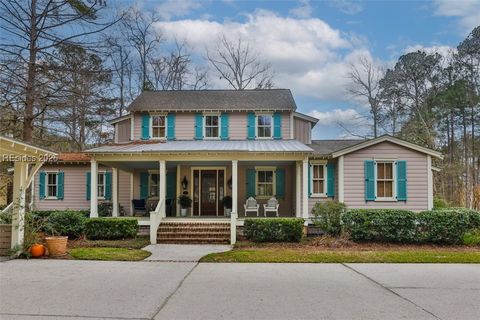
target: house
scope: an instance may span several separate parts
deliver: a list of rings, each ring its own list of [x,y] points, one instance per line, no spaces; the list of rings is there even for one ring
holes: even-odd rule
[[[152,242],[156,242],[158,237],[165,240],[200,240],[190,234],[195,228],[187,228],[186,223],[233,224],[242,226],[245,215],[244,205],[247,198],[255,198],[259,205],[259,215],[264,216],[263,207],[272,196],[279,200],[278,214],[282,217],[303,217],[307,223],[313,205],[319,201],[337,200],[343,202],[350,208],[403,208],[417,211],[430,209],[433,205],[432,172],[432,158],[443,158],[439,152],[386,135],[372,140],[312,140],[312,130],[318,120],[299,112],[289,89],[258,90],[144,91],[129,105],[129,113],[110,122],[115,127],[114,143],[88,150],[80,154],[60,154],[59,162],[46,164],[36,179],[35,206],[37,210],[69,209],[89,209],[92,217],[98,216],[98,204],[105,201],[112,202],[112,215],[135,215],[132,200],[144,200],[148,217],[138,217],[139,224],[149,228]],[[182,217],[180,208],[175,201],[181,195],[186,195],[194,201],[186,217]],[[234,219],[228,218],[221,200],[227,195],[233,198],[232,211]],[[176,234],[170,234],[175,227],[180,228]]]

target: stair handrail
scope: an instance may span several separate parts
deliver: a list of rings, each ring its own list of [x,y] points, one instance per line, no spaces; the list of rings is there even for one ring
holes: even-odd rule
[[[162,209],[165,204],[165,201],[159,201],[155,209],[155,211],[150,211],[150,240],[151,244],[156,244],[157,242],[157,231],[162,219],[164,218],[164,209],[163,211]]]
[[[230,219],[230,244],[233,245],[236,243],[236,231],[238,214],[235,212],[231,212]]]
[[[12,210],[13,210],[13,201],[10,203],[4,208],[0,211],[0,213],[5,214],[3,213],[7,213]]]

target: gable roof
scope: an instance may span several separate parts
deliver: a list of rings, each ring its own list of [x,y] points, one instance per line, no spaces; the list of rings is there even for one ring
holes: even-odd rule
[[[320,156],[327,156],[334,152],[360,143],[366,141],[362,139],[348,139],[344,140],[336,139],[329,140],[312,140],[310,146],[314,150],[314,154]]]
[[[171,90],[159,91],[144,91],[132,102],[128,108],[130,112],[141,111],[217,111],[226,110],[279,111],[291,111],[296,109],[296,105],[291,92],[289,89],[278,89],[262,90],[257,89],[253,90],[181,90],[175,91]]]
[[[294,112],[294,117],[302,119],[310,122],[314,125],[320,120],[316,118],[299,112]]]
[[[405,147],[406,148],[430,155],[439,159],[443,159],[443,155],[439,152],[413,143],[408,142],[392,136],[388,135],[384,135],[370,140],[366,140],[362,142],[348,146],[342,149],[332,152],[332,157],[335,158],[352,152],[372,146],[384,142],[388,142]]]

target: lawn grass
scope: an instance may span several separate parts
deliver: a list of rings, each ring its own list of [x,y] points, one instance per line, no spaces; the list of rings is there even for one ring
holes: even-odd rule
[[[68,251],[71,257],[75,259],[82,260],[92,260],[115,261],[139,261],[144,259],[148,257],[151,253],[143,250],[135,249],[122,248],[102,247],[81,247],[77,248],[73,248]]]
[[[138,236],[135,238],[130,239],[112,240],[92,240],[84,239],[69,241],[68,248],[75,248],[98,247],[120,248],[135,249],[140,249],[150,244],[149,236]]]
[[[321,250],[310,248],[289,248],[261,246],[257,248],[237,248],[231,251],[220,253],[210,254],[202,258],[200,262],[228,262],[251,263],[480,263],[480,250],[433,249],[399,250],[346,250],[342,249],[336,250]]]

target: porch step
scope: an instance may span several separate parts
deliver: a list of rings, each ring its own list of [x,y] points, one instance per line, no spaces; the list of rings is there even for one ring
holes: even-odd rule
[[[160,243],[229,243],[230,239],[230,224],[225,222],[197,221],[174,222],[166,221],[161,223],[157,231],[157,242]]]

